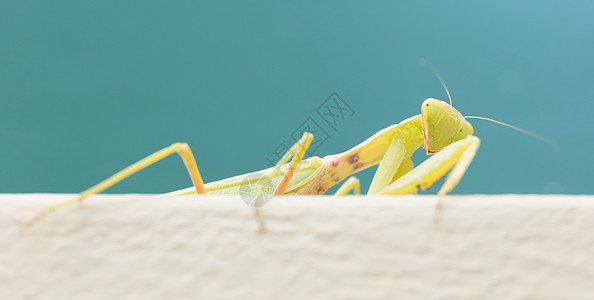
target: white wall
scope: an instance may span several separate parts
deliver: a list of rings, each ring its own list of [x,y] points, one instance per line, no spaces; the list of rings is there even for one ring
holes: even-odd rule
[[[52,203],[70,199],[73,195],[0,195],[0,299],[269,299],[273,298],[362,299],[594,299],[594,196],[526,196],[511,195],[489,196],[448,196],[439,226],[433,223],[434,196],[381,197],[290,197],[274,199],[264,210],[268,232],[263,235],[258,234],[252,211],[237,197],[192,196],[160,198],[148,195],[109,195],[95,196],[80,206],[73,206],[48,217],[22,235],[18,235],[18,225],[37,211]]]

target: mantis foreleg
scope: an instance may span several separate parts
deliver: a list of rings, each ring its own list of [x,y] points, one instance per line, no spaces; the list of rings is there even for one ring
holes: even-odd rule
[[[443,176],[452,168],[451,174],[447,178],[439,193],[440,197],[453,189],[463,175],[474,156],[480,144],[480,140],[474,136],[469,136],[466,138],[458,141],[451,144],[419,165],[415,168],[384,188],[379,194],[387,194],[391,195],[415,193],[419,189],[425,189],[431,186]]]
[[[411,194],[415,193],[420,189],[425,189],[431,186],[447,173],[452,170],[438,193],[438,202],[436,206],[436,221],[437,219],[437,213],[441,206],[445,194],[452,190],[460,180],[473,159],[480,144],[480,140],[474,136],[468,136],[467,138],[454,142],[416,167],[411,170],[412,164],[410,156],[397,134],[383,158],[374,177],[372,184],[376,183],[375,190],[370,189],[368,194],[381,194],[388,195]],[[395,166],[396,169],[390,169]],[[381,166],[385,163],[385,167]]]

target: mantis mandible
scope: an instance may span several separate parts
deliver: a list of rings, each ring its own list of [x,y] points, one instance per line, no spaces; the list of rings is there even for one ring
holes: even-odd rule
[[[122,170],[79,194],[75,199],[48,207],[23,224],[23,229],[28,228],[49,214],[63,207],[81,202],[89,196],[103,191],[133,174],[173,153],[177,153],[183,161],[193,183],[193,187],[169,193],[164,195],[199,194],[242,194],[275,196],[293,194],[322,195],[331,187],[347,179],[334,195],[340,196],[345,195],[352,190],[359,195],[359,180],[349,176],[364,169],[379,164],[368,191],[368,195],[395,195],[412,194],[431,186],[450,171],[437,195],[436,216],[445,195],[452,190],[461,179],[474,157],[480,145],[480,139],[473,135],[473,126],[465,119],[470,118],[486,119],[515,129],[534,136],[535,134],[505,123],[482,117],[465,117],[451,105],[451,97],[440,74],[434,69],[435,73],[447,92],[450,103],[431,98],[424,100],[421,106],[421,114],[409,118],[397,124],[384,128],[356,146],[342,153],[326,156],[322,158],[316,156],[302,159],[314,137],[311,133],[304,133],[300,140],[293,145],[274,167],[256,172],[237,176],[214,182],[204,184],[192,152],[186,143],[176,143],[152,154]],[[431,157],[414,168],[411,156],[419,147],[423,147]],[[255,212],[261,230],[265,228],[256,204]],[[258,185],[253,182],[268,180],[266,185]]]

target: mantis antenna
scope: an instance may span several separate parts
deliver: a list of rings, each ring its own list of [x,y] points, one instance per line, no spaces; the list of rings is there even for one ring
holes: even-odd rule
[[[518,131],[533,137],[542,141],[549,144],[555,148],[559,147],[554,141],[529,131],[510,124],[505,123],[500,121],[484,117],[478,116],[465,116],[464,119],[480,119],[485,120],[499,124]],[[451,106],[452,104],[452,99],[449,91],[440,73],[436,67],[432,63],[426,59],[421,58],[419,62],[423,65],[427,65],[433,72],[440,82],[444,88],[448,96]]]
[[[436,67],[429,61],[425,59],[420,59],[420,63],[428,66],[439,80],[442,85],[444,88],[448,96],[450,104],[451,105],[453,106],[452,101],[452,99],[449,91],[440,73]]]
[[[496,123],[507,127],[518,131],[533,137],[551,145],[556,148],[557,148],[557,146],[556,142],[532,132],[513,125],[509,124],[496,120],[485,117],[477,116],[466,116],[463,118],[468,119],[480,119]]]

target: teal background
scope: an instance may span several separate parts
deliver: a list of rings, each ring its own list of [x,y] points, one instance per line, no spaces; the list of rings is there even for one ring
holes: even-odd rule
[[[336,132],[325,126],[330,138],[314,153],[320,156],[344,151],[387,126],[419,113],[422,100],[429,97],[447,100],[445,92],[431,71],[418,63],[420,58],[428,58],[439,68],[453,96],[454,106],[464,114],[487,116],[528,129],[557,141],[558,148],[501,126],[478,120],[471,121],[483,142],[475,160],[454,193],[593,193],[592,112],[594,89],[594,3],[590,1],[502,1],[476,2],[382,1],[287,2],[145,1],[134,3],[118,1],[1,1],[0,8],[0,192],[79,192],[142,157],[175,141],[185,141],[191,145],[206,182],[267,167],[267,157],[308,117],[318,118],[314,110],[335,90],[355,111],[355,115],[339,122]],[[109,190],[109,192],[163,192],[191,185],[178,157],[171,157]],[[374,170],[359,173],[366,190]],[[425,159],[423,151],[418,153],[417,161]]]

